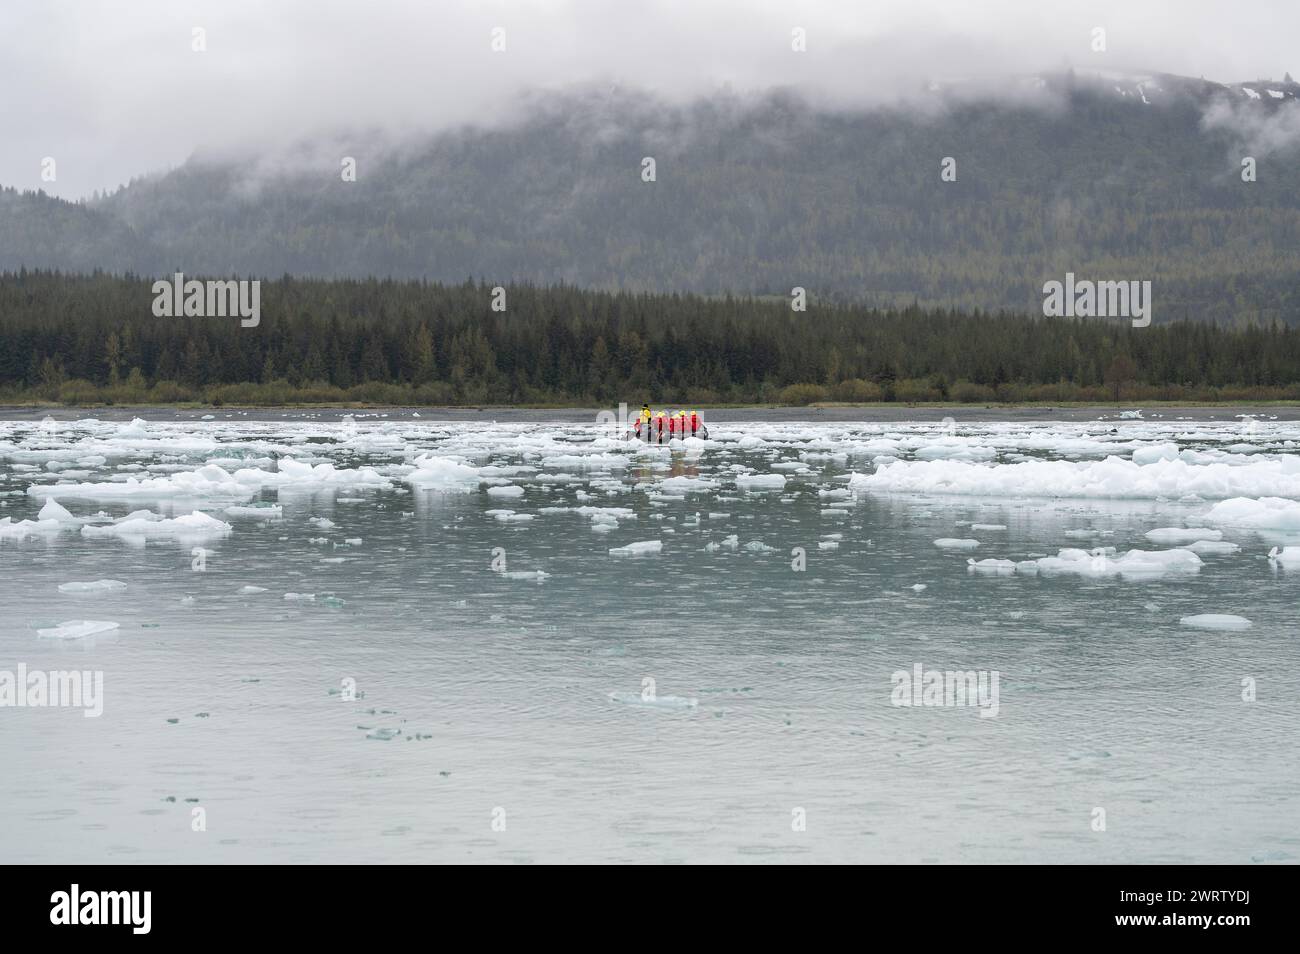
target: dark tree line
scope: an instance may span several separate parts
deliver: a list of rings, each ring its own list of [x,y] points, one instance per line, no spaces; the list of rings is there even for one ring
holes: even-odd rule
[[[0,275],[0,394],[70,401],[220,401],[250,403],[351,400],[397,403],[581,403],[647,399],[696,403],[841,400],[1102,400],[1121,392],[1149,398],[1300,398],[1300,333],[1282,326],[1230,328],[1181,321],[1135,330],[1128,323],[904,307],[886,310],[811,302],[806,312],[793,312],[789,300],[598,292],[568,287],[508,286],[504,313],[492,310],[492,288],[480,282],[445,285],[421,282],[283,279],[263,282],[261,326],[242,329],[237,318],[157,318],[149,278],[19,271]]]

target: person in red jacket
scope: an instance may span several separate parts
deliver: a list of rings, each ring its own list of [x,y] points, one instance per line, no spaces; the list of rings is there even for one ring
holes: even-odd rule
[[[690,431],[692,436],[696,436],[700,422],[698,412],[693,409],[690,414]]]
[[[665,413],[661,410],[655,418],[658,441],[661,445],[663,441],[663,433],[665,422]]]
[[[676,436],[678,420],[676,414],[670,414],[668,418],[668,424],[670,440]]]

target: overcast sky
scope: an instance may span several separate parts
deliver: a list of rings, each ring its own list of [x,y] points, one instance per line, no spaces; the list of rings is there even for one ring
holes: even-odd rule
[[[646,89],[676,98],[714,91],[724,84],[741,91],[795,85],[845,102],[866,104],[914,87],[916,78],[1075,67],[1162,71],[1229,81],[1300,74],[1300,1],[1266,0],[1248,4],[1211,0],[731,0],[129,0],[0,0],[0,184],[76,197],[119,185],[134,175],[174,167],[197,149],[270,145],[314,131],[381,127],[404,133],[507,118],[518,91],[596,82]],[[791,30],[807,30],[807,53],[791,52]],[[1090,50],[1093,27],[1106,29],[1106,53]],[[43,158],[56,159],[57,181],[41,181]],[[492,52],[492,29],[504,28],[506,51]],[[206,30],[206,53],[192,50],[195,27]]]

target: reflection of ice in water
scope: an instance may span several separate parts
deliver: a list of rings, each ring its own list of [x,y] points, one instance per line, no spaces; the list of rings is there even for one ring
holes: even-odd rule
[[[1164,859],[1223,861],[1289,851],[1300,771],[1275,741],[1300,731],[1286,699],[1300,691],[1300,644],[1293,638],[1300,545],[1300,425],[1181,421],[710,424],[710,439],[680,450],[624,442],[580,424],[445,422],[426,416],[352,420],[0,423],[0,570],[7,578],[0,656],[45,669],[104,669],[106,707],[93,733],[38,712],[5,723],[0,755],[31,772],[0,778],[0,811],[13,820],[5,854],[16,861],[108,860],[127,847],[138,861],[328,860],[342,843],[357,860],[476,859],[619,860],[629,856],[724,861],[773,853],[812,860],[1133,861]],[[915,665],[1002,672],[1000,716],[890,706],[890,673]],[[1142,823],[1104,844],[1047,811],[1082,785],[1099,800],[1144,805]],[[222,840],[187,839],[186,797],[221,805]],[[509,842],[488,841],[483,801],[509,809]],[[1268,673],[1258,703],[1241,702],[1240,678]],[[74,837],[44,816],[73,810],[87,821]],[[807,831],[786,836],[790,804],[808,806]],[[124,582],[126,586],[60,593],[60,583]],[[84,779],[120,780],[90,802]],[[329,694],[345,677],[357,681],[356,699]],[[672,692],[636,692],[647,672]],[[203,570],[192,559],[191,536],[202,536]],[[979,539],[976,551],[933,544]],[[113,624],[98,640],[80,627]]]

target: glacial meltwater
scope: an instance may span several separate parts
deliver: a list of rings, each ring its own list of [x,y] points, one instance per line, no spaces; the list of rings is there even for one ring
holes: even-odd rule
[[[1300,859],[1300,423],[1261,419],[1126,419],[887,423],[709,420],[710,436],[660,447],[625,441],[615,427],[547,419],[437,421],[435,412],[283,413],[277,421],[219,409],[202,420],[7,420],[0,428],[0,862],[744,861],[1257,863]]]

